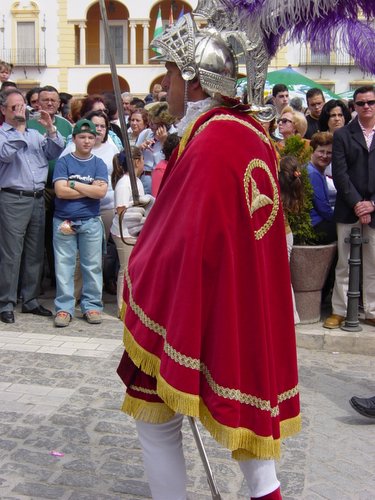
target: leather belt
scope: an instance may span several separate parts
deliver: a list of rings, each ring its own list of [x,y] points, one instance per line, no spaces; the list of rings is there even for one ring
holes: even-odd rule
[[[21,190],[10,188],[1,188],[1,192],[2,191],[14,194],[21,196],[37,198],[41,198],[44,194],[44,190],[35,191]]]
[[[143,175],[148,176],[152,176],[152,171],[145,171],[144,170]]]

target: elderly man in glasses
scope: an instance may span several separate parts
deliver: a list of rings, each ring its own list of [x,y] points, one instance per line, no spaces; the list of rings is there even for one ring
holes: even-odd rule
[[[334,213],[334,217],[337,224],[338,248],[338,260],[335,273],[335,282],[332,299],[332,315],[324,322],[324,327],[333,329],[339,327],[346,317],[348,281],[349,272],[348,265],[350,246],[345,240],[349,237],[351,228],[356,226],[361,228],[362,236],[368,239],[368,243],[364,244],[362,248],[362,255],[363,301],[365,313],[365,323],[375,326],[375,183],[375,87],[370,85],[358,88],[354,93],[353,99],[357,117],[348,124],[334,133],[332,165],[334,182],[337,189],[337,197]]]
[[[64,146],[63,137],[56,129],[48,112],[42,109],[38,123],[43,127],[44,136],[26,126],[26,103],[22,94],[17,88],[0,93],[0,110],[5,120],[0,129],[0,246],[0,320],[5,323],[15,323],[14,312],[17,302],[17,288],[20,275],[20,293],[22,297],[22,312],[47,317],[53,314],[38,302],[40,278],[42,274],[43,260],[45,217],[44,193],[48,170],[48,161],[55,159],[61,154]],[[22,257],[22,272],[20,272]]]

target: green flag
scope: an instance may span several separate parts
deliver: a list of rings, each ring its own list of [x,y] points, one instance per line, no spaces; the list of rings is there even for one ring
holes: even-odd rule
[[[162,34],[163,30],[163,26],[162,21],[161,11],[160,6],[159,8],[156,21],[154,33],[154,39]],[[157,49],[153,49],[156,53],[160,54],[160,53]]]

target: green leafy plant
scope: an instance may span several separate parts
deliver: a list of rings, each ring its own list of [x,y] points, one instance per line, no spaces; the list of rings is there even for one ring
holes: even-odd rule
[[[301,165],[301,180],[303,187],[304,194],[302,207],[298,213],[287,213],[287,218],[293,234],[295,244],[300,245],[312,245],[316,244],[317,236],[312,227],[310,215],[310,211],[313,206],[313,189],[310,182],[306,166],[310,160],[311,154],[311,148],[307,142],[298,136],[294,135],[286,139],[284,148],[280,152],[281,157],[286,156],[295,156]]]
[[[285,145],[280,152],[281,156],[292,156],[296,157],[299,162],[301,166],[305,166],[309,163],[311,156],[312,150],[308,142],[300,137],[299,135],[294,135],[285,139]]]

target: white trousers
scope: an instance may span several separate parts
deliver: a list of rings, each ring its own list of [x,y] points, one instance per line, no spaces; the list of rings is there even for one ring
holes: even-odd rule
[[[136,421],[137,430],[143,453],[144,465],[153,500],[187,500],[187,477],[182,445],[182,428],[183,415],[175,415],[173,419],[163,424],[153,424]],[[238,462],[245,477],[252,498],[261,497],[274,491],[281,485],[276,476],[275,460],[250,460]]]
[[[362,238],[368,238],[369,242],[362,245],[362,267],[363,289],[363,299],[365,315],[366,318],[375,318],[375,230],[367,225],[362,225],[358,222],[354,224],[337,224],[338,252],[338,260],[335,271],[335,282],[332,297],[332,309],[333,313],[345,317],[347,308],[347,294],[349,282],[349,266],[348,262],[350,254],[350,243],[345,243],[345,238],[349,238],[352,227],[361,227]]]

